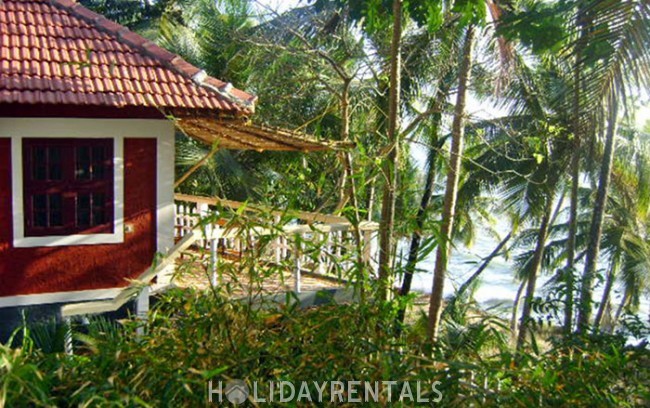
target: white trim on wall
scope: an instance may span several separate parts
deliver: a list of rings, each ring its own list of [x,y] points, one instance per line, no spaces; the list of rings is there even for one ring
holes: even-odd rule
[[[164,119],[86,119],[64,118],[0,118],[0,137],[10,137],[12,141],[12,202],[14,235],[13,240],[14,247],[31,247],[77,245],[115,244],[124,242],[124,138],[157,138],[157,195],[156,199],[157,233],[157,251],[164,253],[173,246],[173,219],[174,215],[173,198],[174,166],[174,130],[172,122]],[[114,138],[114,232],[110,234],[81,234],[65,236],[24,237],[23,193],[22,138]]]
[[[174,126],[171,121],[165,121],[165,128],[161,130],[161,135],[157,140],[157,232],[156,242],[157,244],[157,251],[162,254],[166,254],[174,245],[174,220],[175,216],[174,197],[175,165],[175,135]]]
[[[113,233],[83,234],[52,236],[26,237],[24,232],[23,161],[23,138],[40,137],[48,137],[44,135],[37,136],[12,136],[12,185],[13,235],[14,247],[34,247],[74,245],[113,244],[124,242],[124,148],[123,137],[113,137],[114,145],[113,172],[114,178],[113,183],[114,189],[113,198]],[[108,137],[104,136],[89,136],[84,138]]]
[[[88,290],[80,291],[57,292],[42,294],[21,295],[4,297],[0,297],[0,308],[13,307],[19,307],[35,305],[59,303],[79,302],[97,300],[111,299],[118,295],[122,288],[111,288],[107,289]]]

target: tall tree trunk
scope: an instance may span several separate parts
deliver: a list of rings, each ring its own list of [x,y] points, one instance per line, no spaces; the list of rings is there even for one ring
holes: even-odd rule
[[[566,334],[571,333],[573,325],[574,299],[575,283],[575,255],[577,228],[578,201],[580,168],[580,139],[576,134],[574,141],[571,163],[571,169],[572,181],[570,197],[569,229],[567,243],[567,260],[564,273],[566,278],[566,296],[563,328]]]
[[[352,169],[351,158],[347,151],[339,153],[339,158],[343,166],[343,171],[339,180],[338,186],[339,190],[339,201],[335,209],[336,213],[340,212],[346,205],[351,197],[350,196],[350,189],[347,185],[349,180],[352,176]],[[349,139],[350,117],[349,112],[349,91],[352,80],[347,78],[343,80],[343,85],[340,97],[340,104],[341,124],[340,139],[343,141],[348,141]]]
[[[582,130],[581,123],[581,107],[580,103],[581,93],[582,51],[584,47],[587,33],[582,21],[584,12],[579,10],[577,16],[577,24],[580,29],[580,37],[576,45],[575,50],[574,76],[572,129],[574,138],[573,143],[573,150],[571,160],[571,175],[572,181],[570,199],[569,228],[567,243],[567,261],[565,271],[567,290],[566,297],[564,322],[563,327],[566,334],[571,333],[573,325],[574,299],[575,283],[575,253],[577,229],[578,199],[580,176],[580,163]]]
[[[551,221],[553,198],[549,196],[546,203],[544,213],[538,233],[537,242],[532,261],[526,286],[526,290],[517,338],[516,349],[521,350],[524,345],[528,331],[528,326],[531,314],[532,301],[534,297],[536,286],[536,282],[541,266],[545,249],[545,245]]]
[[[609,270],[606,278],[605,285],[598,310],[594,322],[594,327],[597,331],[601,326],[606,310],[609,309],[611,292],[615,278],[617,273],[618,263],[618,256],[614,256],[611,262]]]
[[[356,280],[361,290],[360,297],[362,301],[365,300],[365,290],[367,268],[363,261],[362,236],[359,227],[360,220],[359,206],[355,179],[354,179],[352,155],[350,151],[341,152],[341,158],[344,168],[344,173],[345,177],[341,179],[341,187],[344,191],[337,207],[337,212],[342,210],[349,200],[351,201],[353,212],[353,230],[356,246],[357,262],[356,269],[357,273]],[[343,85],[340,97],[341,127],[341,132],[340,139],[343,141],[349,141],[350,137],[350,124],[349,93],[352,79],[347,77],[343,79]]]
[[[612,324],[609,331],[611,334],[615,328],[619,321],[622,314],[630,299],[629,292],[626,290],[623,295],[623,297],[615,313]]]
[[[521,297],[523,290],[526,285],[527,281],[523,279],[518,288],[513,304],[512,317],[511,315],[510,327],[512,336],[511,339],[513,344],[517,336],[517,319],[519,306],[521,302]]]
[[[459,75],[458,89],[452,129],[452,138],[444,201],[440,234],[440,241],[438,245],[434,272],[432,292],[430,298],[428,333],[428,338],[433,341],[437,338],[442,308],[442,301],[445,277],[447,268],[455,214],[460,169],[464,138],[464,116],[467,90],[469,82],[472,63],[472,53],[474,34],[474,26],[470,25],[467,29],[462,54],[462,58]]]
[[[610,96],[609,112],[605,145],[599,178],[599,182],[596,200],[593,213],[588,246],[587,248],[585,266],[582,278],[581,287],[578,320],[578,331],[581,332],[587,329],[589,324],[592,310],[592,287],[597,265],[600,249],[600,242],[602,234],[602,228],[605,212],[605,208],[611,175],[611,171],[615,149],[615,143],[618,108],[618,103],[614,94]]]
[[[429,152],[427,158],[427,170],[423,193],[415,220],[416,224],[415,229],[412,234],[410,246],[402,284],[399,294],[401,296],[407,296],[411,290],[413,276],[416,267],[421,244],[425,221],[427,217],[429,205],[433,194],[435,178],[435,163],[438,157],[438,141],[442,116],[442,109],[449,95],[449,81],[443,81],[434,99],[432,109],[435,112],[432,118],[433,124],[430,137],[429,146]],[[398,326],[404,322],[405,308],[403,307],[398,310],[396,321]]]
[[[391,272],[391,261],[393,257],[394,224],[397,184],[397,172],[399,164],[400,141],[398,124],[401,87],[401,45],[402,23],[402,0],[393,0],[393,27],[391,47],[388,131],[388,152],[384,164],[383,172],[385,177],[385,182],[382,200],[382,217],[380,223],[379,266],[378,299],[386,299],[390,284]]]

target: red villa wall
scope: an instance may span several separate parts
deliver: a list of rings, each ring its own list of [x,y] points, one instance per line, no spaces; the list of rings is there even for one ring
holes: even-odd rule
[[[13,248],[11,181],[11,139],[0,137],[0,296],[110,288],[128,285],[127,278],[135,278],[151,265],[156,249],[156,139],[124,139],[125,184],[124,189],[125,198],[124,209],[125,222],[134,226],[134,232],[125,234],[124,243],[118,244],[25,248]]]

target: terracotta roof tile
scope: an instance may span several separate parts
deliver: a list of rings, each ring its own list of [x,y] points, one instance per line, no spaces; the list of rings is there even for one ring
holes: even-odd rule
[[[231,112],[253,112],[255,97],[215,78],[205,77],[201,83],[195,82],[195,76],[202,71],[174,54],[70,0],[2,0],[0,4],[0,103],[38,104],[59,103],[79,105],[128,106],[193,109],[213,109]]]

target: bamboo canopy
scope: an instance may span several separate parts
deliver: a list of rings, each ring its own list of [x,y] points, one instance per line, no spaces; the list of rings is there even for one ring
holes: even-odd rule
[[[208,145],[217,145],[219,149],[252,150],[261,151],[294,151],[305,152],[348,149],[354,147],[354,143],[349,142],[323,141],[304,134],[287,130],[262,126],[236,119],[232,120],[200,116],[184,116],[176,119],[177,126],[189,136]]]

